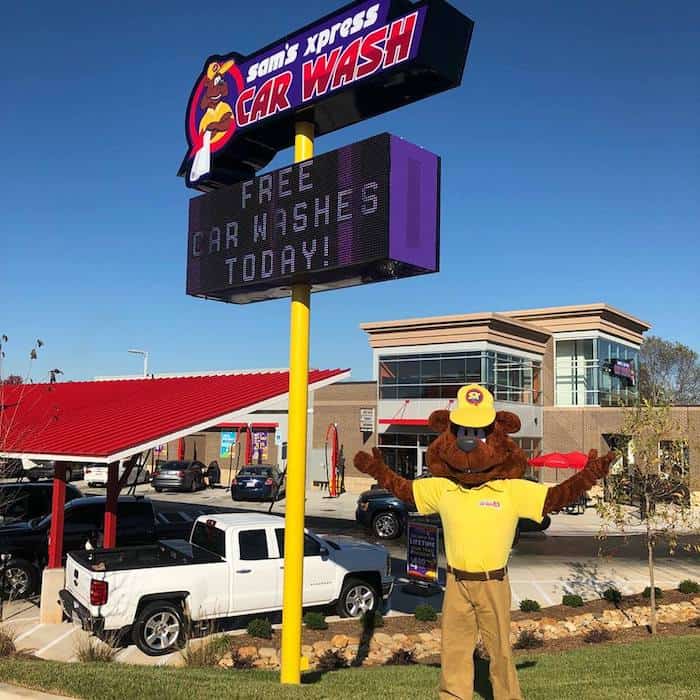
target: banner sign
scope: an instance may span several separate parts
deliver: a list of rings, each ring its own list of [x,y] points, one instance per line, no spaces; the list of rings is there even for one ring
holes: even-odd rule
[[[253,440],[254,454],[257,456],[258,462],[266,462],[268,458],[268,436],[267,432],[253,432]]]
[[[315,291],[356,285],[438,271],[439,207],[439,157],[389,134],[384,134],[195,198],[190,200],[188,244],[187,294],[241,304],[290,295],[290,285],[298,281],[310,283]]]
[[[236,442],[237,435],[236,431],[222,431],[220,434],[220,458],[229,458],[231,455]]]
[[[629,361],[617,360],[612,360],[612,371],[613,375],[623,378],[632,386],[636,384],[636,377],[633,363]]]
[[[438,558],[439,548],[439,527],[432,525],[409,522],[407,530],[407,574],[410,579],[437,583],[439,570]]]
[[[443,0],[424,0],[415,4],[407,0],[364,0],[352,4],[246,57],[236,52],[208,57],[191,93],[186,114],[187,151],[178,174],[186,177],[188,186],[207,191],[248,178],[271,161],[276,152],[293,144],[295,120],[304,117],[313,122],[318,136],[460,85],[474,23]]]

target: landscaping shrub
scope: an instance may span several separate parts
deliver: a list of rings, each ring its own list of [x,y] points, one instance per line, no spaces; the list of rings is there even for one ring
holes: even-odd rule
[[[324,630],[328,629],[328,625],[322,612],[306,612],[302,620],[307,628],[317,630]]]
[[[361,624],[364,629],[373,629],[380,628],[384,626],[384,622],[383,615],[378,611],[371,612],[365,613],[360,617]]]
[[[115,638],[109,638],[103,641],[94,636],[81,634],[78,638],[75,647],[76,656],[80,662],[95,662],[104,663],[113,661],[118,650]]]
[[[620,603],[622,599],[622,594],[617,588],[613,587],[609,587],[603,591],[603,598],[608,601],[616,605]]]
[[[437,620],[437,613],[435,609],[429,604],[421,604],[416,607],[414,614],[416,620],[421,621],[433,621]]]
[[[612,640],[612,635],[607,629],[603,628],[595,628],[590,630],[585,634],[583,638],[584,642],[592,644],[600,643]]]
[[[254,668],[253,659],[248,656],[241,656],[239,649],[235,649],[231,652],[232,662],[233,663],[232,668],[239,670],[248,670]]]
[[[417,663],[414,652],[412,650],[400,649],[395,651],[385,663],[385,665],[413,665]]]
[[[698,582],[688,579],[686,579],[679,584],[678,589],[681,593],[688,594],[700,593],[700,585]]]
[[[514,645],[514,649],[529,649],[541,647],[545,644],[542,638],[534,632],[530,630],[521,630]]]
[[[536,612],[540,611],[541,607],[537,601],[530,599],[523,599],[520,603],[519,607],[521,611],[526,612]]]
[[[327,650],[318,660],[316,667],[317,671],[325,672],[348,668],[348,663],[344,655],[339,650]]]
[[[12,656],[16,653],[16,647],[14,642],[15,638],[15,635],[13,631],[5,628],[0,628],[0,658],[6,658]]]
[[[651,589],[648,585],[644,590],[642,594],[644,598],[650,598],[651,594]],[[663,597],[662,590],[658,587],[654,586],[655,596],[656,599]]]
[[[585,604],[581,596],[576,594],[565,594],[562,598],[562,604],[566,606],[573,607],[581,607]]]
[[[267,639],[271,639],[272,635],[272,626],[270,622],[267,618],[257,618],[250,621],[247,626],[247,633],[253,637]]]
[[[183,665],[189,667],[216,667],[228,648],[223,648],[219,638],[200,641],[188,641],[185,647],[181,652],[181,656],[183,661]]]

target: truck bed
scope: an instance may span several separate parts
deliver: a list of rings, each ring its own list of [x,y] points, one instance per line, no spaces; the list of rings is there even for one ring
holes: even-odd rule
[[[175,566],[218,563],[224,561],[222,558],[200,547],[193,545],[185,540],[162,540],[151,546],[127,547],[112,549],[97,549],[89,551],[81,551],[71,552],[70,556],[81,566],[94,572],[118,571]]]

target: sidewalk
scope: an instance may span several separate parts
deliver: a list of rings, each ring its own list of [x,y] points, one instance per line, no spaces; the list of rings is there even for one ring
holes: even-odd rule
[[[0,682],[0,700],[13,700],[25,698],[36,700],[60,700],[67,697],[50,694],[3,683]]]

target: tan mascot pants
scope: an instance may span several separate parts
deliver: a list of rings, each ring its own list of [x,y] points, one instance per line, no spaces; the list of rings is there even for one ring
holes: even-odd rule
[[[442,642],[440,690],[440,700],[471,700],[473,696],[474,678],[473,654],[479,632],[490,658],[489,667],[494,700],[522,700],[510,644],[510,613],[511,595],[508,577],[500,581],[457,581],[453,574],[448,574],[442,613]]]

